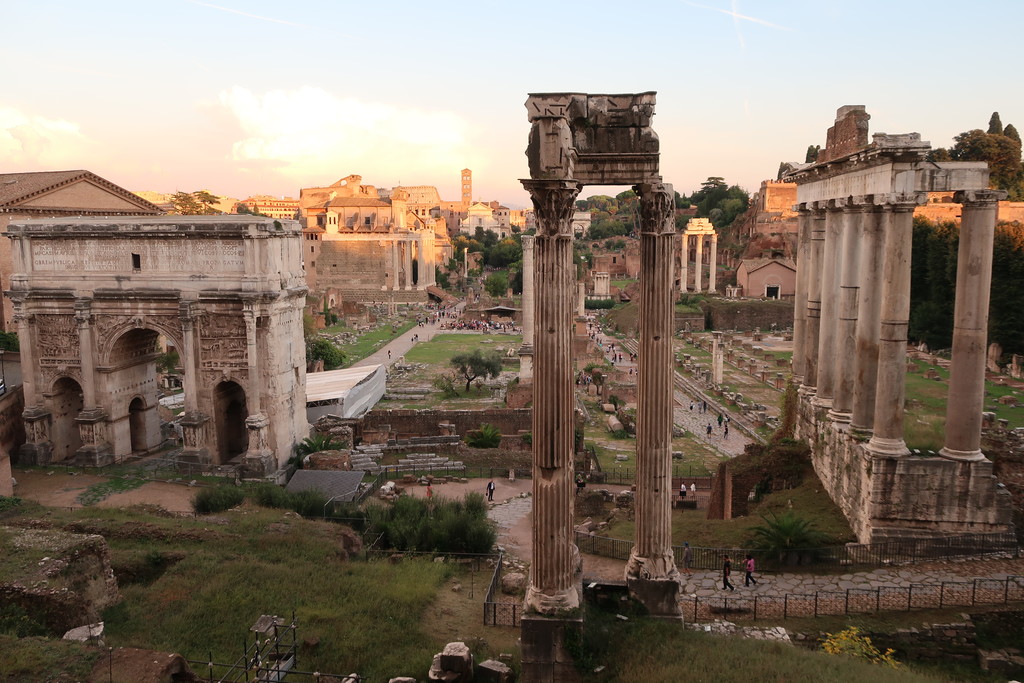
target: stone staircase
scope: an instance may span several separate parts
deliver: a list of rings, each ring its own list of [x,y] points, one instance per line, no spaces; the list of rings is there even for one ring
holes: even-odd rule
[[[466,469],[461,461],[452,461],[447,457],[438,455],[434,453],[410,453],[399,459],[397,465],[388,465],[389,469],[400,472],[407,472],[436,470],[441,471]],[[352,470],[360,470],[376,474],[380,473],[384,468],[380,463],[385,453],[385,447],[378,445],[360,445],[353,450],[351,456]],[[444,439],[449,437],[427,437],[432,438]]]

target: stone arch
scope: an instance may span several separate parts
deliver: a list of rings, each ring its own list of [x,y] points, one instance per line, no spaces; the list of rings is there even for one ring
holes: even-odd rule
[[[76,453],[82,446],[81,434],[76,420],[84,406],[83,389],[77,380],[67,375],[61,375],[54,380],[47,395],[47,404],[52,420],[50,437],[53,445],[52,457],[53,461],[67,461],[73,459]]]
[[[145,417],[146,405],[144,397],[137,395],[128,403],[129,438],[132,453],[148,450],[146,423]]]
[[[98,376],[100,388],[111,398],[107,406],[111,428],[109,438],[115,457],[121,457],[158,447],[162,441],[158,411],[159,397],[158,374],[156,362],[162,350],[159,344],[160,331],[149,327],[133,325],[123,329],[111,340]]]
[[[180,354],[183,348],[183,335],[180,322],[176,316],[142,316],[134,317],[115,315],[101,315],[96,315],[97,321],[97,328],[100,334],[97,343],[98,356],[103,364],[109,364],[110,355],[115,344],[128,332],[138,329],[149,329],[164,335],[171,341]]]
[[[245,421],[248,415],[245,390],[239,383],[230,379],[224,379],[213,388],[214,426],[217,444],[216,462],[223,464],[240,455],[244,454],[248,447],[248,435]]]

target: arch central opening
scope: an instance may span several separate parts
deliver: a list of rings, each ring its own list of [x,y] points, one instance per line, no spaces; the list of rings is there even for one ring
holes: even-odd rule
[[[245,423],[248,413],[245,390],[234,381],[223,381],[214,388],[215,428],[217,436],[218,462],[223,464],[245,453],[248,448],[248,433]]]
[[[74,458],[75,454],[82,446],[81,434],[76,420],[84,406],[83,393],[80,383],[69,377],[62,377],[54,383],[52,393],[49,400],[53,423],[51,435],[53,446],[53,461],[66,461]]]

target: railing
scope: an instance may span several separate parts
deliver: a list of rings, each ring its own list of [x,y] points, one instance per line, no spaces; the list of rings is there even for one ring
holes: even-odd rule
[[[775,596],[754,594],[748,597],[720,596],[696,596],[684,602],[684,618],[691,621],[707,621],[724,617],[732,621],[743,619],[778,619],[892,612],[953,607],[970,607],[988,605],[1001,605],[1024,601],[1024,576],[1009,576],[1004,579],[984,578],[962,581],[945,581],[938,583],[915,583],[901,587],[879,587]]]
[[[709,548],[691,547],[690,569],[720,570],[725,556],[741,558],[748,554],[753,556],[760,570],[792,570],[798,568],[830,566],[843,567],[909,564],[926,561],[1008,554],[1020,558],[1021,550],[1013,533],[996,533],[953,536],[943,538],[896,540],[873,544],[851,544],[833,547],[792,549],[782,553],[732,548]],[[581,552],[624,560],[628,559],[633,545],[633,541],[611,538],[576,532],[576,542]],[[681,565],[684,547],[673,546],[676,563]]]
[[[518,601],[512,602],[504,602],[495,599],[500,587],[500,581],[503,568],[503,553],[499,551],[493,574],[484,599],[483,612],[483,625],[488,626],[506,626],[519,627],[522,606]]]

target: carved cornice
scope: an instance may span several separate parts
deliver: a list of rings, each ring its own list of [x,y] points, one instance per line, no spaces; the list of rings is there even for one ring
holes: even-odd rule
[[[571,219],[574,209],[574,203],[582,185],[572,180],[525,180],[521,180],[524,187],[530,194],[538,227],[536,236],[559,237],[572,237]]]

